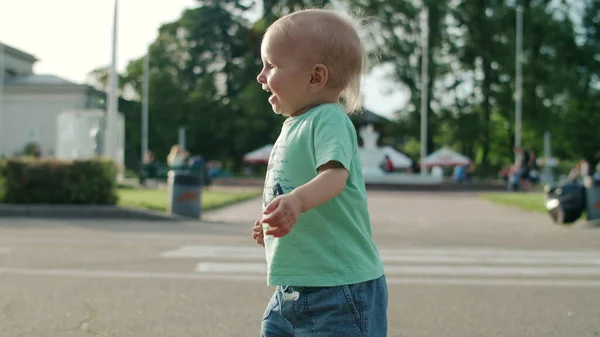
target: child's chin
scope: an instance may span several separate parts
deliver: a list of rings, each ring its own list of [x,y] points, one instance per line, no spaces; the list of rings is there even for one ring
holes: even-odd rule
[[[272,106],[272,109],[275,114],[280,115],[284,115],[283,111],[277,107],[276,106]]]

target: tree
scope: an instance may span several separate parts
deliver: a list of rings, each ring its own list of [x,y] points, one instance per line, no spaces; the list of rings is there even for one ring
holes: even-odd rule
[[[564,89],[568,92],[568,98],[560,114],[562,121],[561,125],[562,137],[568,145],[568,149],[574,154],[588,161],[590,170],[589,175],[594,173],[600,160],[600,133],[598,129],[600,122],[600,80],[597,76],[600,72],[600,0],[586,0],[580,14],[582,19],[580,33],[576,35],[576,43],[570,45],[570,65],[567,69],[570,76],[569,86]]]
[[[177,142],[177,127],[187,126],[186,148],[193,154],[199,154],[211,159],[221,159],[234,168],[239,165],[243,154],[265,144],[274,142],[279,131],[282,118],[272,113],[267,100],[267,95],[256,81],[256,76],[262,67],[260,56],[260,45],[262,36],[269,24],[279,16],[296,8],[309,7],[328,2],[308,0],[265,1],[263,9],[266,14],[255,23],[250,23],[243,15],[251,9],[234,0],[198,0],[198,7],[185,10],[179,19],[164,25],[159,29],[157,38],[150,47],[149,147],[159,160],[165,158],[171,146]],[[120,85],[123,92],[133,92],[134,97],[141,98],[143,75],[143,59],[131,60],[124,73],[120,75]],[[93,70],[90,77],[97,85],[106,87],[107,69]],[[139,113],[126,119],[127,124],[138,136],[140,131]],[[139,150],[139,136],[127,142]]]
[[[411,98],[407,106],[398,111],[397,136],[390,138],[416,146],[420,133],[421,67],[420,13],[425,5],[429,10],[429,40],[428,151],[440,146],[453,147],[476,160],[481,172],[488,173],[512,161],[515,78],[515,1],[499,0],[466,1],[418,0],[387,2],[372,0],[348,0],[340,3],[354,11],[362,11],[370,21],[367,27],[368,50],[379,56],[379,65],[393,65],[393,78],[406,86]],[[244,153],[274,141],[279,131],[282,118],[272,113],[265,94],[256,82],[256,75],[261,70],[260,49],[261,39],[268,26],[279,17],[296,9],[328,4],[328,0],[265,0],[262,4],[262,16],[255,22],[249,22],[244,14],[253,9],[235,0],[201,0],[198,7],[184,11],[179,19],[162,26],[150,48],[150,147],[160,160],[177,140],[177,126],[188,125],[187,147],[193,153],[199,153],[208,158],[227,160],[236,168]],[[598,162],[598,137],[593,125],[600,125],[598,110],[599,70],[598,13],[600,0],[520,0],[524,8],[523,139],[527,147],[540,150],[545,130],[553,132],[555,154],[566,159],[585,158],[592,162]],[[140,96],[143,73],[142,59],[130,61],[125,73],[120,74],[120,91]],[[130,113],[126,113],[128,148],[139,149],[139,105]],[[106,84],[106,69],[96,69],[91,77],[99,87]]]
[[[425,5],[428,9],[428,19],[426,24],[429,31],[428,40],[429,52],[427,56],[429,65],[428,95],[426,104],[428,111],[428,134],[427,143],[428,152],[432,152],[435,148],[434,137],[438,129],[438,119],[443,107],[442,97],[444,93],[435,89],[440,85],[440,81],[450,69],[447,65],[447,49],[445,45],[448,35],[446,18],[448,10],[447,1],[435,0],[428,0],[423,3],[412,1],[403,1],[389,2],[349,0],[350,7],[355,10],[362,11],[368,17],[373,17],[376,21],[370,25],[370,33],[380,65],[392,64],[394,69],[393,78],[407,87],[411,97],[406,107],[399,112],[399,118],[405,126],[403,129],[408,131],[410,136],[419,138],[420,130],[421,80],[420,74],[422,55],[420,16]]]

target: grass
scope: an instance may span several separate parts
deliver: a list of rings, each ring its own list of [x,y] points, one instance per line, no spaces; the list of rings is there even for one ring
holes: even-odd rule
[[[482,195],[482,199],[483,198],[492,202],[504,205],[512,206],[520,208],[527,211],[533,211],[543,213],[547,213],[544,204],[543,193],[535,192],[526,193],[510,192],[502,192],[500,193],[489,193]]]
[[[164,190],[143,189],[131,188],[119,188],[119,206],[147,209],[163,212],[167,210],[168,191]],[[242,201],[251,199],[260,195],[260,191],[217,191],[203,190],[201,200],[203,210],[210,210],[230,205]]]

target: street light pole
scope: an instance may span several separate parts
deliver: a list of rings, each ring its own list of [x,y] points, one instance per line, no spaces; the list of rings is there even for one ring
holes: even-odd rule
[[[3,131],[2,133],[3,125],[3,118],[4,108],[3,101],[4,97],[5,63],[5,48],[4,44],[0,42],[0,156],[4,155],[3,154]]]
[[[118,0],[115,0],[114,7],[113,32],[112,37],[112,60],[109,72],[109,82],[110,84],[107,103],[106,125],[105,138],[105,156],[113,160],[118,163],[116,147],[117,147],[116,140],[117,135],[116,124],[118,109],[118,78],[116,69],[117,57],[118,18]]]
[[[141,133],[142,137],[141,141],[142,163],[148,150],[148,125],[149,103],[149,58],[150,56],[148,51],[144,59],[144,74],[143,81],[142,114],[142,128]]]
[[[521,5],[517,6],[516,29],[516,61],[515,88],[515,147],[522,147],[522,72],[523,26],[523,9]]]
[[[428,69],[428,38],[429,34],[428,19],[428,8],[424,6],[421,24],[422,30],[422,52],[421,59],[422,57],[421,80],[421,135],[420,139],[421,145],[421,151],[420,155],[421,165],[421,174],[425,176],[426,171],[423,165],[427,154],[428,112],[428,84],[429,80]]]

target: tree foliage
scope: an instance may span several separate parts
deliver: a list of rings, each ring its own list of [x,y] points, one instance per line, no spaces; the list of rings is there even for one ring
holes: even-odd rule
[[[429,153],[442,146],[452,147],[474,159],[481,171],[491,173],[512,161],[514,145],[516,4],[524,8],[523,55],[523,140],[525,147],[541,153],[544,131],[552,132],[554,154],[564,160],[586,159],[594,164],[600,161],[600,82],[600,0],[485,0],[475,1],[417,0],[404,1],[346,0],[337,3],[372,19],[367,27],[370,46],[376,49],[380,64],[393,66],[393,79],[405,86],[410,97],[406,106],[398,110],[394,138],[408,152],[413,152],[420,135],[421,77],[422,44],[420,14],[427,7],[429,78],[427,108],[429,112],[427,145]],[[187,127],[187,147],[191,152],[226,161],[235,166],[244,153],[274,141],[283,119],[272,113],[266,98],[255,78],[261,67],[260,42],[266,27],[280,16],[300,8],[328,5],[329,1],[307,0],[264,0],[259,7],[232,0],[201,0],[195,8],[185,10],[177,21],[163,25],[149,49],[150,65],[150,147],[160,160],[177,140],[177,129],[181,124]],[[120,79],[121,90],[139,98],[142,89],[143,59],[131,60]],[[127,111],[128,135],[128,163],[139,162],[139,111]],[[100,86],[106,83],[106,69],[96,69],[92,74]],[[250,11],[261,13],[256,21],[248,21]]]

